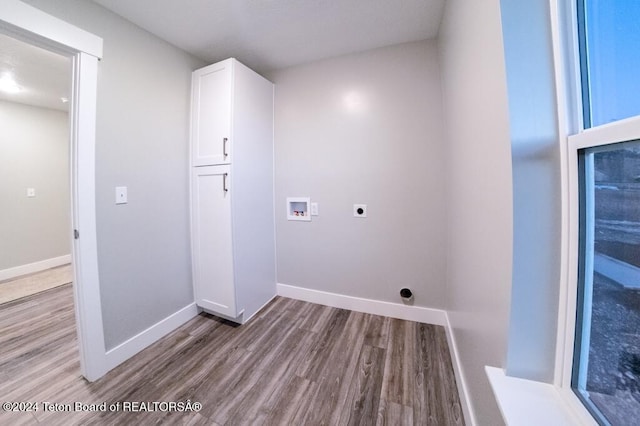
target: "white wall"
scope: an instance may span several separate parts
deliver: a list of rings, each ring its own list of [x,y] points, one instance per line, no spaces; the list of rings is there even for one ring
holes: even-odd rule
[[[102,305],[107,350],[114,347],[193,302],[190,261],[189,229],[188,164],[189,110],[191,71],[205,64],[198,60],[91,2],[76,0],[27,0],[33,5],[48,13],[95,34],[104,39],[104,54],[99,66],[97,102],[96,166],[97,234]],[[127,186],[129,202],[125,205],[114,205],[116,186]]]
[[[62,111],[41,108],[0,100],[0,271],[70,254],[70,244],[69,147],[68,114]],[[34,188],[36,197],[27,198],[27,188]]]
[[[512,181],[505,67],[502,42],[499,0],[466,1],[462,0],[447,0],[439,38],[446,123],[448,212],[447,307],[472,402],[479,425],[499,425],[503,422],[484,371],[484,365],[503,367],[506,358],[512,265]]]
[[[278,283],[382,301],[400,302],[399,289],[405,286],[414,289],[415,305],[439,308],[445,307],[445,180],[440,80],[436,44],[432,40],[399,45],[321,61],[274,72],[267,76],[275,83],[276,226]],[[310,222],[286,221],[286,196],[308,196],[319,203],[319,215]],[[364,219],[353,217],[353,203],[368,204],[368,217]]]

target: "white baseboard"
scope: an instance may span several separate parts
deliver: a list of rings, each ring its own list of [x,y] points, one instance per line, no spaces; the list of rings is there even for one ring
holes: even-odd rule
[[[0,271],[0,281],[11,279],[19,276],[37,272],[71,263],[71,255],[69,254],[36,262],[6,269]]]
[[[472,405],[469,392],[463,372],[458,349],[454,333],[449,320],[448,314],[445,312],[446,320],[445,328],[451,356],[460,402],[465,420],[465,424],[474,426],[478,425]]]
[[[193,318],[198,315],[198,308],[194,302],[136,335],[114,348],[107,351],[105,355],[105,361],[107,365],[107,371],[109,371],[176,329]]]
[[[367,299],[310,289],[277,283],[277,294],[281,296],[348,310],[413,321],[437,325],[446,325],[446,313],[444,310],[413,306],[396,303]]]

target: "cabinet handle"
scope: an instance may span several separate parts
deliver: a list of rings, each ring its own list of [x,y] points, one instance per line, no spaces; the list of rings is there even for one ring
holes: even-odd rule
[[[225,159],[228,155],[227,148],[228,138],[224,137],[226,138],[223,138],[223,155]]]
[[[224,173],[223,176],[223,190],[226,194],[228,192],[227,181],[228,173]]]

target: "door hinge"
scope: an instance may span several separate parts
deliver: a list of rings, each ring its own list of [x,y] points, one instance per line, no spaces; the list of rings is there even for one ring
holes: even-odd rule
[[[79,231],[76,229],[75,228],[73,232],[74,236],[74,239],[79,239]]]

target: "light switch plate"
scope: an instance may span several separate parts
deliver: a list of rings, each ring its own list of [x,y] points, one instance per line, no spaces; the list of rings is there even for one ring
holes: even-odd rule
[[[27,188],[27,197],[35,197],[35,188]]]
[[[319,214],[318,203],[312,202],[310,206],[311,214],[313,216],[318,216]]]
[[[123,187],[116,187],[115,190],[115,203],[118,204],[125,204],[128,202],[127,197],[127,187],[121,186]]]

